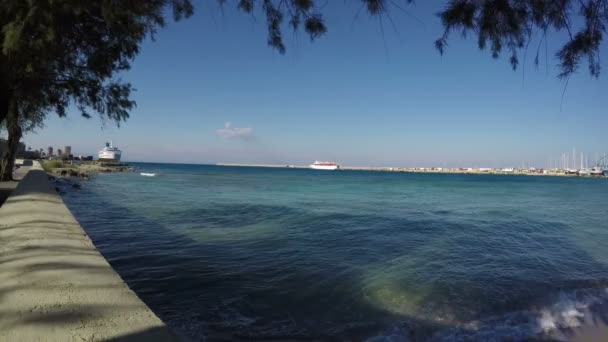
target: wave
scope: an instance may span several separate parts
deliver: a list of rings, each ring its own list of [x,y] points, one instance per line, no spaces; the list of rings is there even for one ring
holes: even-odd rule
[[[422,338],[416,328],[411,327],[411,322],[400,322],[379,334],[366,340],[368,342],[378,342],[382,341],[393,342],[427,341],[432,342],[473,341],[506,341],[519,342],[535,340],[564,341],[569,339],[576,331],[599,321],[608,324],[608,288],[589,288],[561,292],[552,298],[552,303],[546,305],[533,307],[527,310],[511,312],[478,320],[462,323],[456,326],[442,329]]]
[[[371,316],[367,322],[352,322],[339,326],[324,326],[324,322],[296,322],[291,316],[279,317],[279,314],[271,319],[256,316],[245,300],[241,298],[231,301],[224,301],[223,305],[214,309],[212,317],[202,318],[193,312],[189,315],[183,313],[168,320],[169,325],[176,330],[198,340],[264,340],[342,340],[376,342],[420,342],[509,341],[513,342],[536,341],[566,341],[579,329],[599,321],[608,323],[608,287],[599,289],[582,289],[559,293],[553,299],[553,303],[525,310],[510,312],[452,326],[442,325],[441,321],[429,322],[414,319],[395,322],[378,334],[368,337],[383,326]]]
[[[172,176],[143,187],[140,175],[94,178],[78,189],[62,181],[57,186],[97,246],[127,282],[157,314],[171,326],[199,340],[244,340],[459,341],[521,341],[543,339],[559,339],[594,319],[608,321],[608,281],[608,263],[601,252],[605,225],[598,219],[604,204],[602,194],[578,207],[569,203],[563,208],[546,199],[536,185],[525,200],[548,204],[532,211],[523,203],[497,200],[481,188],[474,197],[457,193],[463,184],[442,187],[432,191],[406,180],[392,195],[378,189],[394,185],[354,177],[344,182],[318,183],[318,179],[253,177],[241,172],[230,176],[223,172],[201,178]],[[571,279],[594,278],[604,279],[575,282]],[[435,203],[447,193],[455,195]]]

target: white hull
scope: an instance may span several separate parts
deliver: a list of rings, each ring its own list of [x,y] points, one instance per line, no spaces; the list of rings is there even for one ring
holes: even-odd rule
[[[102,160],[113,161],[120,161],[121,155],[121,153],[116,151],[107,151],[101,150],[103,151],[99,151],[98,155],[98,159]]]
[[[109,161],[116,162],[120,161],[121,157],[121,150],[115,147],[113,147],[111,142],[106,142],[106,146],[101,150],[98,153],[98,159],[101,161]]]
[[[590,175],[595,176],[601,176],[603,175],[605,171],[601,169],[597,168],[594,168],[590,170]]]
[[[337,170],[338,168],[338,166],[336,165],[318,165],[312,164],[311,163],[310,168],[318,170]]]

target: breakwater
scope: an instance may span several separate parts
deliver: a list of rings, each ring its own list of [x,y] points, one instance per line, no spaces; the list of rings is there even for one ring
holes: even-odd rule
[[[0,341],[173,341],[177,339],[159,318],[129,288],[98,251],[75,219],[53,187],[37,161],[32,167],[0,209],[0,298],[2,310],[0,317]]]
[[[524,168],[520,169],[512,168],[454,168],[430,167],[399,167],[377,166],[346,166],[340,165],[338,170],[351,171],[367,171],[390,172],[419,173],[442,174],[459,174],[482,175],[507,175],[530,176],[555,176],[576,177],[580,176],[585,177],[593,177],[597,178],[608,177],[606,174],[594,174],[588,173],[582,174],[577,170],[553,169],[531,168]],[[310,169],[310,166],[303,165],[277,164],[254,164],[232,163],[217,163],[216,166],[239,167],[253,167],[301,169]]]

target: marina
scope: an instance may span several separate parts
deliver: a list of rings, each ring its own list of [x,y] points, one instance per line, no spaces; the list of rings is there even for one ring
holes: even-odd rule
[[[337,162],[326,162],[316,161],[309,165],[279,164],[252,164],[230,163],[217,163],[218,166],[247,167],[258,167],[304,169],[329,170],[336,170],[355,171],[353,170],[392,172],[423,173],[450,174],[473,174],[506,175],[545,176],[549,176],[608,177],[608,153],[602,156],[596,155],[596,162],[589,168],[589,157],[580,152],[580,163],[579,165],[575,148],[573,149],[572,158],[567,154],[562,154],[559,160],[551,161],[546,162],[553,167],[542,168],[521,166],[523,167],[502,167],[498,168],[484,167],[413,167],[391,166],[351,166],[335,163]]]

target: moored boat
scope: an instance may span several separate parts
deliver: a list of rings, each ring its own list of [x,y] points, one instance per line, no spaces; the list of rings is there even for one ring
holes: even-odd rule
[[[590,175],[595,176],[600,176],[604,175],[604,170],[600,168],[594,167],[594,168],[590,170]]]
[[[578,171],[578,175],[581,176],[586,176],[591,175],[591,170],[587,169],[581,169]]]

